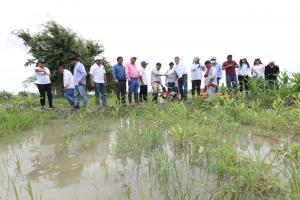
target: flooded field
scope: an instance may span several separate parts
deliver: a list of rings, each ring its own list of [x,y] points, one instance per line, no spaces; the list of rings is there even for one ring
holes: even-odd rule
[[[150,137],[152,148],[138,148],[134,147],[139,140],[145,142],[145,139],[137,138],[133,140],[129,134],[143,135],[143,123],[126,119],[108,120],[102,119],[85,122],[63,120],[59,121],[53,121],[42,127],[38,126],[15,139],[8,138],[0,142],[0,200],[23,199],[41,199],[45,200],[62,199],[79,199],[91,200],[100,199],[231,199],[233,194],[220,193],[220,184],[227,182],[229,177],[219,180],[212,161],[205,156],[207,149],[203,146],[197,147],[197,155],[191,155],[191,151],[187,151],[171,139],[167,138],[167,131],[159,130],[159,137]],[[288,182],[281,159],[277,157],[275,149],[282,149],[285,140],[254,136],[249,133],[239,136],[236,141],[236,150],[240,156],[253,160],[262,159],[264,163],[270,164],[274,173],[280,173],[279,180]],[[217,193],[224,194],[221,198]]]

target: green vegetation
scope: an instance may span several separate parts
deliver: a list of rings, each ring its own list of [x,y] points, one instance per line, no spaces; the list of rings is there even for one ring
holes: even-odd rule
[[[171,102],[155,105],[150,103],[137,106],[124,108],[117,104],[115,98],[110,98],[109,106],[105,111],[95,110],[94,100],[91,98],[87,109],[74,112],[61,109],[68,106],[63,99],[55,99],[57,109],[53,111],[39,111],[37,97],[32,95],[12,96],[6,93],[2,95],[0,116],[1,122],[1,137],[6,136],[52,119],[67,119],[76,125],[76,129],[67,134],[61,133],[60,148],[68,147],[72,138],[81,142],[77,147],[83,152],[96,145],[95,138],[100,137],[110,130],[93,130],[98,121],[109,124],[117,123],[121,118],[121,124],[115,128],[115,142],[112,147],[113,154],[116,160],[125,156],[130,156],[138,161],[137,172],[143,160],[146,160],[148,178],[152,184],[158,185],[159,191],[163,199],[230,199],[234,200],[243,199],[300,199],[300,146],[299,141],[300,131],[300,78],[299,74],[294,74],[290,77],[285,73],[281,75],[279,89],[270,89],[258,81],[251,83],[251,91],[247,94],[238,94],[232,99],[217,97],[205,100],[198,98],[192,99],[185,103],[179,102]],[[240,144],[244,141],[251,143],[251,137],[268,138],[281,141],[279,145],[271,145],[267,156],[260,152],[241,153]],[[130,200],[134,194],[129,184],[124,183],[123,188],[125,197]],[[139,182],[141,177],[137,176],[139,199],[147,199]],[[25,188],[32,200],[34,192],[29,181]],[[21,171],[22,160],[17,157],[16,162],[16,171]],[[17,186],[13,183],[16,198],[19,199]]]
[[[20,30],[14,31],[14,34],[20,38],[24,41],[24,45],[29,48],[28,52],[33,58],[28,59],[24,66],[34,65],[37,59],[44,59],[51,72],[53,76],[51,77],[54,90],[54,94],[61,96],[63,95],[62,77],[59,73],[58,69],[59,65],[69,66],[69,60],[70,56],[76,55],[85,66],[88,73],[90,67],[94,62],[94,56],[103,53],[104,49],[102,45],[95,41],[91,40],[87,40],[80,37],[76,34],[73,30],[66,28],[54,21],[50,21],[42,25],[43,30],[38,33],[34,34],[31,33],[27,30]],[[112,76],[111,71],[111,67],[107,61],[103,59],[102,63],[105,67],[107,72],[108,84],[108,89],[111,90],[113,86]],[[31,79],[29,77],[29,82]]]

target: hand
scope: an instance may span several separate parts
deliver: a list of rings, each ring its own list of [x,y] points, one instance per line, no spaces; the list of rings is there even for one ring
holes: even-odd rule
[[[93,89],[95,86],[95,85],[92,81],[91,86]]]
[[[82,85],[82,81],[79,81],[78,84],[81,85]]]
[[[118,80],[115,80],[115,83],[118,83]]]

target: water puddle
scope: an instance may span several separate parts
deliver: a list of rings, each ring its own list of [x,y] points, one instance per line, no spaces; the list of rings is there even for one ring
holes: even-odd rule
[[[118,120],[112,121],[102,119],[94,122],[81,123],[66,121],[52,121],[48,125],[36,128],[16,139],[12,139],[0,142],[0,200],[7,200],[16,199],[16,195],[21,199],[30,199],[31,189],[34,199],[52,200],[57,199],[71,200],[82,199],[86,200],[107,199],[174,199],[173,195],[163,192],[167,190],[173,191],[175,195],[181,191],[189,191],[184,195],[188,199],[195,199],[199,193],[202,199],[209,199],[209,195],[215,187],[214,177],[208,175],[207,170],[200,167],[190,167],[181,158],[171,159],[174,155],[174,150],[167,144],[163,145],[166,157],[157,158],[155,162],[151,155],[144,152],[115,154],[115,146],[118,142],[118,131],[124,129],[129,126],[129,120]],[[237,150],[242,155],[254,159],[257,154],[262,157],[267,157],[268,163],[273,159],[272,146],[280,145],[280,141],[254,136],[238,138]],[[170,188],[162,188],[166,181],[172,182]],[[154,178],[153,174],[154,170],[158,178]],[[177,183],[178,178],[182,181]],[[172,175],[168,174],[172,171]]]

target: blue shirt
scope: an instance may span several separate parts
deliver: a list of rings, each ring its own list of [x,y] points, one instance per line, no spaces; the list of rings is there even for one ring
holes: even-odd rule
[[[222,78],[222,68],[220,64],[218,63],[215,64],[216,75],[217,77]]]
[[[74,83],[75,87],[77,85],[79,85],[79,81],[81,81],[82,84],[86,84],[86,76],[87,74],[85,68],[83,64],[79,62],[77,62],[74,69]]]
[[[122,81],[126,80],[125,67],[124,65],[117,64],[113,66],[113,79],[116,80],[124,80]]]

